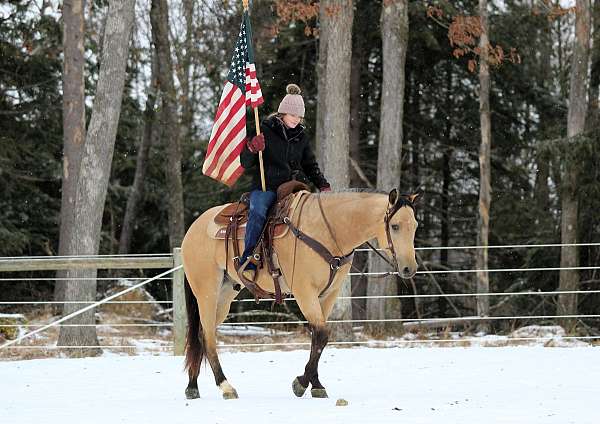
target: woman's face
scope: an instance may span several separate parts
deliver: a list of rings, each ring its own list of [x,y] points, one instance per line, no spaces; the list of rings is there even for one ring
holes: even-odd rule
[[[294,128],[301,122],[302,118],[302,117],[296,115],[290,114],[285,114],[281,117],[285,125],[289,128]]]

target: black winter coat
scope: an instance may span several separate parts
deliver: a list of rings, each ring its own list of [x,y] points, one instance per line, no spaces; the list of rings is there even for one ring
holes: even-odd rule
[[[280,184],[293,180],[301,181],[307,185],[310,181],[319,189],[330,186],[321,172],[307,138],[304,126],[299,125],[295,128],[287,128],[279,118],[274,116],[264,120],[261,125],[261,130],[265,138],[265,148],[263,154],[266,188],[271,191],[276,191]],[[240,157],[241,164],[247,174],[252,175],[252,190],[261,190],[259,155],[250,152],[245,145]],[[255,131],[247,131],[250,139],[255,135]]]

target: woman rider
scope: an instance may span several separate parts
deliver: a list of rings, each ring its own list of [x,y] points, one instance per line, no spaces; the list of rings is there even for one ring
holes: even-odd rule
[[[307,137],[304,125],[302,125],[305,109],[300,88],[294,84],[289,84],[286,89],[287,93],[279,105],[277,113],[271,115],[261,123],[261,134],[249,138],[240,156],[242,167],[252,175],[253,180],[250,195],[249,217],[246,227],[244,251],[239,261],[242,265],[238,271],[248,280],[254,281],[256,274],[256,265],[249,260],[257,243],[265,223],[268,211],[275,201],[277,189],[280,185],[294,179],[307,184],[311,182],[321,191],[331,191],[330,185],[321,172]],[[263,156],[266,191],[262,191],[258,154],[262,150]]]

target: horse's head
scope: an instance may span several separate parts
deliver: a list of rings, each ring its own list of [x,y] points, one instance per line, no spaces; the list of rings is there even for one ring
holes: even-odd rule
[[[417,265],[414,246],[414,237],[418,224],[415,217],[414,204],[423,194],[421,190],[409,195],[400,195],[395,188],[389,194],[388,205],[384,220],[384,224],[377,236],[377,238],[380,248],[383,248],[395,267],[399,275],[403,278],[410,278],[414,276],[417,270]]]

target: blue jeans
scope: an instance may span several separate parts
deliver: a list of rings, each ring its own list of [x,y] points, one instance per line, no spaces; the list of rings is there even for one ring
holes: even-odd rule
[[[240,259],[240,263],[243,264],[252,253],[257,243],[265,223],[269,209],[275,202],[276,198],[276,193],[272,191],[267,191],[255,190],[250,192],[250,203],[248,219],[246,227],[244,247],[244,251]],[[246,269],[256,269],[255,265],[250,263]]]

